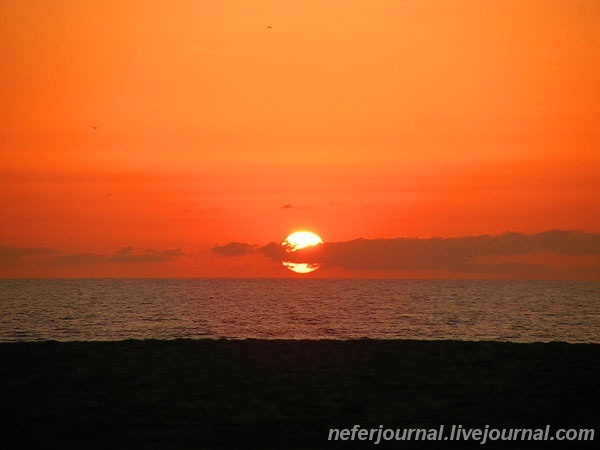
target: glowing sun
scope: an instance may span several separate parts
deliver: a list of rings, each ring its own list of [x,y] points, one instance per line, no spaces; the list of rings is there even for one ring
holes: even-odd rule
[[[317,247],[323,244],[322,239],[317,234],[307,231],[299,231],[288,235],[281,244],[284,248],[285,252],[291,255],[293,253],[297,250],[313,247]],[[305,263],[300,263],[288,261],[282,261],[282,264],[287,268],[297,273],[309,273],[319,268],[321,264],[313,262]]]

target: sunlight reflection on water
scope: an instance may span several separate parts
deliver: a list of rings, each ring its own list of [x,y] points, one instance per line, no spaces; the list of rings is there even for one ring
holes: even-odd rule
[[[235,279],[73,279],[69,280],[0,280],[0,341],[73,340],[98,340],[195,338],[340,339],[372,338],[385,339],[426,339],[493,340],[523,342],[544,341],[588,342],[600,343],[600,282],[540,281],[345,280]]]

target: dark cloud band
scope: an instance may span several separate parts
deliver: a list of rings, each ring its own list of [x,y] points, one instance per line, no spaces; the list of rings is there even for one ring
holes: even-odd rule
[[[240,256],[253,253],[258,253],[272,260],[310,263],[315,262],[321,263],[323,267],[334,267],[345,270],[386,271],[402,271],[435,270],[479,273],[489,271],[518,270],[517,265],[508,263],[494,264],[484,260],[489,257],[501,257],[542,253],[575,257],[579,256],[600,255],[600,234],[577,231],[552,230],[534,234],[528,234],[513,232],[485,235],[447,238],[417,238],[359,239],[343,242],[330,242],[318,247],[301,249],[291,254],[286,253],[280,244],[272,242],[262,247],[236,242],[213,248],[213,251],[225,256]]]

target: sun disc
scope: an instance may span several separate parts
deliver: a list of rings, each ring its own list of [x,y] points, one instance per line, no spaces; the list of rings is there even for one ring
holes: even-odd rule
[[[320,263],[295,263],[286,261],[282,261],[282,264],[288,269],[297,273],[303,274],[312,272],[316,270],[320,267]]]
[[[292,251],[310,246],[318,245],[323,243],[322,239],[316,234],[312,232],[308,231],[299,231],[291,234],[283,241],[282,245],[286,246]]]
[[[298,231],[288,235],[281,244],[284,248],[286,253],[291,254],[300,249],[322,245],[323,241],[319,235],[309,231]],[[311,263],[300,262],[282,261],[282,263],[285,267],[295,272],[303,274],[312,272],[320,267],[320,263],[311,262]]]

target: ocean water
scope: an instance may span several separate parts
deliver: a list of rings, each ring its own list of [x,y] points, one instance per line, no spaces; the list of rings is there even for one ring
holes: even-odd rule
[[[194,338],[333,339],[426,339],[489,340],[523,342],[563,341],[567,342],[600,343],[600,282],[538,281],[493,281],[286,279],[67,279],[23,280],[0,280],[0,342],[52,340],[69,341]]]

